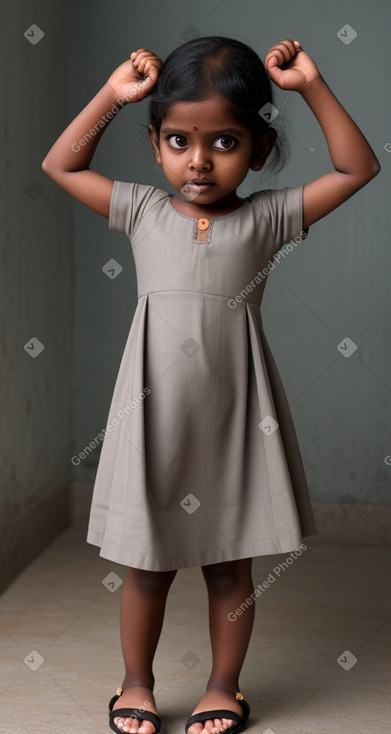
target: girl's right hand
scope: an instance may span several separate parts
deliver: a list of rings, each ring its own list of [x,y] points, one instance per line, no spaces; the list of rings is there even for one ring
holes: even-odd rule
[[[129,102],[139,102],[149,94],[152,90],[157,81],[163,61],[152,52],[144,49],[140,49],[130,54],[130,60],[125,62],[118,67],[109,78],[107,83],[111,86],[117,98]]]

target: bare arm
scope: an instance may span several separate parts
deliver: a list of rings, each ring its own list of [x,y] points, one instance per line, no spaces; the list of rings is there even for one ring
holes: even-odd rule
[[[332,162],[335,170],[303,186],[303,194],[304,228],[320,219],[349,198],[379,173],[380,165],[372,149],[364,136],[352,119],[336,98],[324,80],[320,77],[314,80],[302,96],[316,117],[325,135]]]
[[[90,169],[89,167],[101,136],[115,116],[126,103],[139,101],[149,94],[157,80],[162,61],[149,51],[142,49],[131,54],[130,60],[120,65],[97,94],[63,132],[50,150],[42,163],[42,169],[57,183],[69,193],[94,211],[108,218],[113,184],[112,180]],[[147,75],[146,80],[141,77]]]
[[[298,41],[285,40],[270,50],[267,55],[268,70],[273,80],[282,88],[298,91],[311,109],[323,130],[333,164],[334,170],[303,186],[303,228],[307,227],[339,206],[380,172],[380,164],[368,142],[355,123],[337,99],[320,74],[315,64],[301,48]],[[288,68],[280,70],[280,64]]]
[[[110,110],[114,107],[118,108],[113,90],[106,84],[70,124],[61,135],[52,147],[42,163],[42,169],[59,185],[78,200],[101,215],[108,217],[113,181],[103,175],[88,169],[99,141],[105,129],[117,113]]]

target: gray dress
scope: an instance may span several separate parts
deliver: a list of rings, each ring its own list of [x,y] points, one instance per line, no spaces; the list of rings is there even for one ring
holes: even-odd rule
[[[239,210],[210,220],[207,242],[197,239],[197,219],[176,212],[169,193],[151,186],[115,181],[110,206],[109,229],[125,233],[130,240],[137,273],[138,301],[116,381],[94,486],[87,541],[100,547],[100,555],[115,562],[146,570],[161,571],[205,565],[267,554],[289,553],[299,547],[303,537],[317,533],[296,433],[283,385],[263,330],[260,306],[272,258],[283,244],[302,236],[302,186],[257,192],[248,197]]]

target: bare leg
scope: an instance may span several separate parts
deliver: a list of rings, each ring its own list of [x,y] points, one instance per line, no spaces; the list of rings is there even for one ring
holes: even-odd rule
[[[162,628],[168,592],[177,572],[176,570],[165,572],[145,571],[131,567],[124,582],[121,599],[120,619],[121,641],[125,667],[125,675],[122,685],[123,693],[112,709],[132,707],[157,714],[153,691],[155,681],[152,668],[154,656]],[[125,732],[138,732],[138,734],[153,734],[155,728],[152,722],[120,717],[116,717],[114,722],[118,728]]]
[[[192,713],[216,709],[229,709],[241,715],[243,710],[234,696],[239,690],[239,677],[251,637],[254,619],[255,603],[250,604],[235,621],[230,621],[228,614],[235,611],[254,591],[251,571],[252,557],[235,561],[204,566],[202,570],[207,586],[209,602],[209,620],[213,662],[211,674],[206,688],[207,692]],[[188,734],[215,734],[232,726],[235,722],[229,719],[216,719],[192,725],[188,730]]]

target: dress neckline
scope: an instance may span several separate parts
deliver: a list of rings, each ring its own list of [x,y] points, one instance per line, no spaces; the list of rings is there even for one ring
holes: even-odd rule
[[[242,205],[236,209],[231,212],[227,213],[227,214],[216,217],[208,217],[209,222],[217,221],[223,219],[230,217],[236,214],[242,210],[249,203],[251,203],[249,197],[246,198]],[[199,218],[183,214],[176,210],[173,206],[171,202],[171,197],[172,199],[173,194],[169,194],[168,202],[170,207],[173,212],[179,216],[183,217],[190,220],[194,222],[198,222]]]

